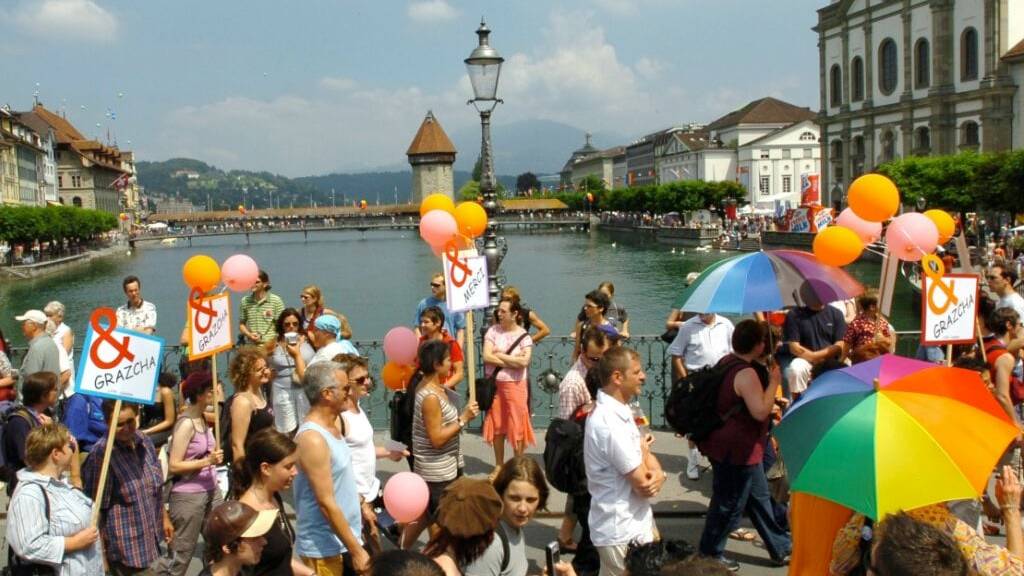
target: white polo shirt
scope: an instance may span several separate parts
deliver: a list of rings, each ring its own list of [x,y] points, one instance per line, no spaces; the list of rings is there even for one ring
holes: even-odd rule
[[[682,357],[684,365],[688,371],[697,370],[706,366],[713,366],[723,357],[732,352],[731,341],[734,329],[732,322],[720,315],[716,314],[714,322],[709,325],[704,323],[698,315],[685,321],[680,328],[676,337],[668,348],[668,355]]]
[[[635,422],[630,407],[598,390],[596,406],[585,423],[584,456],[589,490],[592,497],[589,521],[592,541],[595,546],[614,546],[627,544],[633,541],[647,543],[653,541],[653,513],[649,500],[635,493],[627,475],[642,464],[641,433]]]

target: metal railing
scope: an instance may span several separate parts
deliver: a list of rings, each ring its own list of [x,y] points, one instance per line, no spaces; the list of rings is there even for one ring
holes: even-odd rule
[[[567,336],[550,336],[534,346],[529,373],[531,392],[531,406],[532,422],[535,427],[545,427],[558,412],[558,385],[570,367],[575,341]],[[663,404],[671,389],[671,363],[667,351],[668,345],[656,335],[633,335],[627,344],[639,353],[646,380],[641,393],[640,404],[654,427],[664,426]],[[377,379],[373,391],[363,402],[363,407],[374,427],[386,427],[389,422],[389,401],[392,395]],[[372,373],[377,374],[385,362],[382,340],[359,340],[352,342],[369,361]],[[919,342],[919,332],[897,332],[896,354],[913,358]],[[181,346],[171,345],[164,348],[162,370],[177,373],[181,354]],[[230,391],[230,382],[226,376],[231,354],[229,350],[218,364],[221,380]],[[26,347],[11,348],[11,363],[17,367]],[[458,386],[458,391],[466,397],[468,377]],[[483,368],[478,361],[477,378],[482,378]],[[76,348],[75,359],[81,358],[81,350]]]

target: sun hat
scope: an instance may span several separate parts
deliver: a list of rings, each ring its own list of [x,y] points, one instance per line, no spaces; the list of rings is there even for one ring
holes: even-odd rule
[[[439,503],[437,517],[438,524],[454,536],[464,538],[483,535],[497,526],[502,510],[502,500],[489,481],[464,477],[454,481],[444,490]]]
[[[46,324],[48,319],[44,312],[36,309],[30,309],[23,314],[14,318],[20,322],[31,321],[37,324],[44,325]]]
[[[336,336],[340,335],[341,327],[339,319],[335,316],[327,314],[320,315],[322,316],[317,317],[314,323],[315,328],[319,330],[332,333]]]
[[[232,499],[221,504],[212,510],[203,531],[204,538],[208,546],[219,548],[243,538],[256,538],[264,535],[272,528],[278,514],[278,510],[266,510],[258,511],[243,503]]]

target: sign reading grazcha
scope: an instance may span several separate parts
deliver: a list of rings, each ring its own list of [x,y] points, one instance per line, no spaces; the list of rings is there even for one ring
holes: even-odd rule
[[[922,275],[922,290],[921,294],[922,310],[922,320],[921,343],[927,345],[939,345],[973,343],[976,338],[976,321],[978,301],[979,278],[975,275],[963,274],[949,274],[939,277]]]
[[[189,328],[189,360],[192,361],[210,356],[231,348],[233,343],[231,332],[230,307],[229,295],[225,293],[207,297],[203,297],[198,289],[194,289],[189,298],[188,308]]]
[[[161,338],[117,327],[115,311],[109,308],[99,308],[92,313],[87,331],[79,368],[76,374],[75,392],[84,394],[138,403],[153,404],[155,400],[158,377],[161,367],[164,342]]]

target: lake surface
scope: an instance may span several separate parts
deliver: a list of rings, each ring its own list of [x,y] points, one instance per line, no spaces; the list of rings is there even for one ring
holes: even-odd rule
[[[197,239],[190,248],[183,241],[174,247],[144,242],[130,255],[107,258],[68,272],[41,279],[14,282],[5,280],[0,289],[0,328],[16,346],[25,344],[14,316],[30,308],[41,308],[50,300],[60,300],[68,309],[66,320],[81,340],[91,310],[102,305],[116,307],[123,302],[121,279],[130,273],[141,277],[143,296],[159,308],[158,334],[175,344],[184,325],[187,290],[180,275],[184,262],[194,254],[207,254],[220,262],[235,253],[249,254],[270,276],[273,289],[289,306],[299,306],[299,292],[306,284],[318,284],[324,292],[326,305],[349,316],[355,340],[381,339],[392,326],[412,324],[417,301],[428,294],[429,276],[441,267],[439,261],[415,232],[313,232],[306,241],[302,233],[253,235],[250,246],[240,237]],[[734,253],[685,251],[627,234],[596,231],[588,233],[516,233],[508,235],[509,251],[500,271],[559,336],[570,332],[584,295],[606,279],[616,285],[616,301],[628,310],[632,334],[661,334],[667,314],[681,292],[686,275]],[[907,283],[899,282],[893,320],[898,330],[916,330],[919,325],[918,312]],[[865,284],[877,286],[880,264],[862,261],[850,269]],[[239,295],[232,294],[232,303],[237,317]]]

